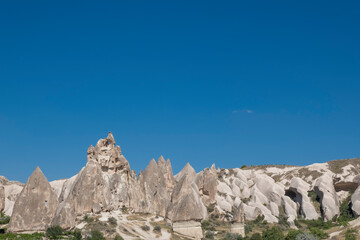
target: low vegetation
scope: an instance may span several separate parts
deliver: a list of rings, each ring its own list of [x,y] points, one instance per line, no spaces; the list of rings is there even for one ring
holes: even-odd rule
[[[1,211],[0,220],[0,225],[7,224],[10,222],[10,217],[6,215],[2,212]]]

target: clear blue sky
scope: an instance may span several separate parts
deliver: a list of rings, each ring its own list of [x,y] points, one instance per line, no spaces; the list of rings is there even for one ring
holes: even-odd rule
[[[38,164],[49,180],[69,177],[77,173],[86,163],[86,149],[112,131],[131,167],[137,171],[146,167],[151,158],[158,158],[161,154],[171,159],[175,174],[188,162],[199,171],[215,162],[218,167],[227,168],[258,164],[290,164],[299,165],[360,156],[360,1],[127,1],[3,1],[0,6],[0,174],[14,180],[25,181]]]

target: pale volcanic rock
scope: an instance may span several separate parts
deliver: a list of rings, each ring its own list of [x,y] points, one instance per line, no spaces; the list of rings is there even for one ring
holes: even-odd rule
[[[250,221],[255,220],[258,216],[262,214],[261,210],[257,207],[254,206],[250,206],[246,204],[243,204],[243,208],[245,217],[245,219]]]
[[[356,217],[360,216],[360,187],[358,187],[351,197],[352,207],[353,212]]]
[[[224,182],[218,181],[217,189],[218,191],[219,192],[226,195],[234,196],[234,195],[230,187]]]
[[[146,212],[154,213],[161,216],[166,216],[166,211],[171,199],[171,192],[175,182],[173,176],[170,161],[167,164],[162,156],[158,159],[158,164],[153,158],[145,170],[142,174],[143,180],[146,186],[146,190],[147,198],[149,202],[148,206],[149,208]]]
[[[295,202],[291,200],[291,198],[287,196],[283,196],[282,199],[282,206],[284,210],[287,217],[289,218],[287,220],[293,228],[294,225],[294,221],[297,217],[297,206]]]
[[[177,222],[195,220],[201,220],[207,218],[207,210],[201,199],[198,188],[194,180],[195,178],[195,171],[188,163],[181,172],[177,175],[182,177],[175,186],[171,196],[171,202],[168,208],[167,217],[173,222]]]
[[[308,192],[310,189],[310,185],[300,178],[296,177],[295,177],[291,179],[289,190],[295,193],[294,201],[298,203],[300,209],[300,213],[306,220],[317,219],[321,216],[317,213],[314,206],[311,201],[311,200],[308,196]]]
[[[89,161],[86,166],[76,178],[71,189],[67,198],[60,204],[53,221],[53,225],[58,225],[66,229],[70,228],[75,226],[75,220],[77,215],[81,215],[92,212],[97,213],[103,210],[107,210],[108,204],[111,198],[109,190],[106,186],[104,179],[102,177],[102,171],[100,166],[97,162],[93,161]]]
[[[232,205],[227,201],[226,200],[224,197],[217,195],[216,196],[216,203],[218,207],[224,211],[229,212],[231,212],[232,208]]]
[[[208,206],[215,203],[216,202],[215,198],[217,193],[217,174],[215,170],[214,169],[215,167],[210,169],[208,168],[204,169],[204,170],[197,174],[194,181],[199,189],[203,202],[206,206]]]
[[[274,179],[266,175],[257,175],[254,180],[255,183],[258,190],[263,193],[263,195],[271,202],[275,202],[279,207],[281,204],[281,196],[285,195],[285,191],[283,187],[284,186],[278,185],[280,184],[275,183]]]
[[[0,212],[4,211],[5,207],[5,190],[4,186],[1,186],[0,184]]]
[[[331,174],[327,173],[322,176],[318,178],[315,182],[314,186],[314,190],[320,199],[321,206],[324,220],[327,221],[331,220],[335,215],[339,215],[340,211],[339,208],[340,206],[338,198],[334,188],[333,181]]]
[[[179,182],[183,177],[184,176],[186,175],[189,180],[191,180],[197,176],[195,175],[197,175],[195,171],[188,162],[183,169],[176,175],[175,175],[174,179],[175,177],[176,182]]]
[[[57,197],[46,178],[41,171],[38,166],[31,175],[28,180],[24,188],[18,197],[15,203],[10,223],[9,224],[9,231],[44,231],[49,226],[54,215],[57,207],[58,203]]]

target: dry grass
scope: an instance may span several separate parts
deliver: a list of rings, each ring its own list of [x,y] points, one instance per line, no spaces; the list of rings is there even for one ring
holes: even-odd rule
[[[342,168],[346,166],[351,164],[352,165],[356,168],[352,170],[357,174],[359,173],[359,169],[358,171],[360,164],[360,158],[352,158],[354,159],[350,159],[336,160],[330,161],[328,162],[329,168],[331,171],[337,174],[341,174],[343,172]]]

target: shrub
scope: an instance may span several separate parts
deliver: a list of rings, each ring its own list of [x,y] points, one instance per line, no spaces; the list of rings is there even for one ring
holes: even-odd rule
[[[353,220],[354,218],[352,211],[349,205],[351,200],[351,195],[350,195],[341,203],[340,208],[340,214],[337,220],[341,225],[345,226],[347,225],[349,221]]]
[[[10,221],[10,216],[7,216],[3,213],[1,213],[0,218],[0,224],[8,224]]]
[[[210,239],[213,240],[214,238],[214,233],[211,231],[206,231],[205,233],[205,237],[206,239]]]
[[[153,231],[157,232],[161,232],[161,226],[159,225],[155,225]]]
[[[115,240],[124,240],[123,237],[119,236],[121,235],[116,235],[114,239]]]
[[[251,236],[250,240],[262,240],[262,237],[260,233],[255,233]]]
[[[265,240],[272,240],[276,239],[279,240],[284,240],[285,238],[283,232],[277,227],[272,227],[271,229],[267,229],[263,231],[262,235],[262,239]]]
[[[63,234],[63,229],[59,226],[52,226],[48,228],[47,227],[46,233],[46,237],[50,238],[51,239],[56,239]]]
[[[71,234],[73,234],[73,238],[71,239],[76,240],[81,240],[82,238],[81,231],[77,229]]]
[[[355,240],[357,239],[358,231],[356,229],[352,228],[351,228],[347,230],[345,234],[345,240]]]
[[[142,227],[141,225],[141,229],[145,231],[149,231],[150,229],[151,228],[147,225],[143,225]]]
[[[116,225],[117,224],[117,220],[113,217],[109,217],[111,218],[108,218],[108,222],[112,225]]]
[[[214,226],[213,226],[209,220],[205,220],[201,222],[201,226],[203,230],[215,231],[216,230]]]
[[[296,240],[297,235],[298,235],[303,232],[301,232],[301,231],[293,229],[290,229],[288,232],[286,238],[285,236],[285,240]]]
[[[307,233],[301,233],[296,236],[296,240],[319,240],[317,237],[311,234]]]
[[[247,224],[244,226],[245,233],[246,235],[251,232],[252,232],[252,226]]]
[[[313,227],[311,228],[310,229],[310,233],[317,237],[317,238],[322,239],[327,239],[329,236],[329,234],[328,234],[322,230],[318,228]]]
[[[242,169],[243,169],[247,167],[247,165],[243,165],[239,168]]]
[[[124,204],[121,209],[122,213],[128,213],[128,209]]]
[[[263,222],[265,217],[263,216],[265,215],[258,215],[256,219],[254,221],[255,224],[258,224]]]
[[[105,240],[105,238],[102,232],[101,232],[97,230],[92,230],[91,232],[91,236],[90,240]]]
[[[325,230],[330,229],[330,228],[335,226],[337,225],[330,221],[325,222],[320,218],[316,220],[305,220],[303,219],[299,221],[305,224],[310,228],[317,228]]]
[[[227,232],[225,236],[222,240],[238,240],[240,237],[240,235],[235,233],[231,233]]]

